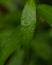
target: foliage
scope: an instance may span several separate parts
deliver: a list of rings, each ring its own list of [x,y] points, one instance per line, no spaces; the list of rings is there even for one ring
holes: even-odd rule
[[[38,3],[34,0],[22,0],[22,3],[21,0],[0,0],[0,65],[52,65],[52,6],[50,5],[47,4],[49,3],[44,4],[44,2],[40,0],[36,0],[40,3]]]

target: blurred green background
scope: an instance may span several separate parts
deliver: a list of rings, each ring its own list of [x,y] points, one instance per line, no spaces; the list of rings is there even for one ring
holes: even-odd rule
[[[0,0],[0,65],[52,65],[52,0]]]

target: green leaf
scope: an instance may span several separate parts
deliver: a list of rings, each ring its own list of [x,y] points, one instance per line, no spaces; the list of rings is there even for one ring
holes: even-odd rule
[[[41,17],[51,26],[52,26],[52,6],[46,5],[38,5],[38,12]]]
[[[24,51],[21,50],[17,51],[17,48],[14,53],[10,58],[7,64],[5,65],[22,65],[24,57]]]
[[[23,46],[24,44],[25,52],[28,51],[29,45],[31,44],[29,44],[31,41],[33,36],[34,30],[36,26],[36,7],[34,1],[35,0],[28,0],[28,1],[25,6],[22,14],[21,23],[21,29],[22,37],[21,35],[22,39],[21,38],[22,42]]]
[[[24,43],[26,41],[27,42],[29,42],[25,40],[33,39],[32,38],[33,34],[36,24],[36,8],[34,4],[34,2],[35,1],[31,0],[27,2],[25,6],[22,14],[21,23],[21,30],[23,34],[24,35],[22,35],[24,39]]]
[[[19,34],[20,30],[19,32],[20,28],[21,27],[17,28],[13,31],[11,35],[5,38],[3,38],[0,44],[1,44],[1,48],[0,57],[0,65],[3,65],[7,59],[16,49],[17,47],[17,52],[20,45],[20,32]]]

